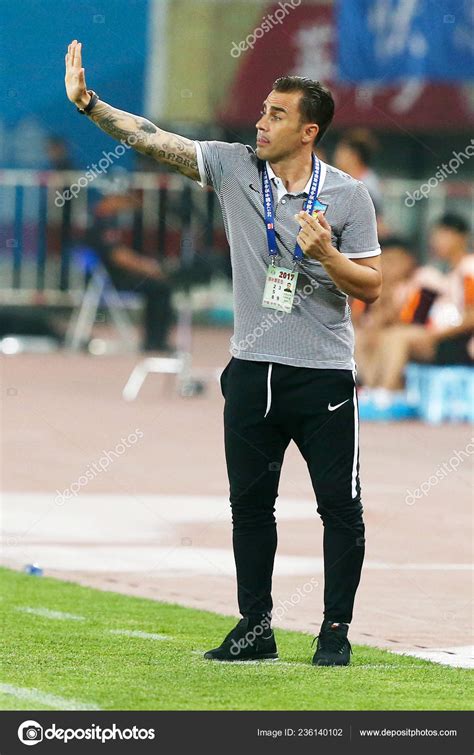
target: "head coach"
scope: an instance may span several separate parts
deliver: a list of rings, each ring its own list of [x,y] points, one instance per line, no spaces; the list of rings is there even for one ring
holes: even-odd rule
[[[364,185],[318,159],[313,150],[331,123],[335,106],[330,92],[317,81],[292,75],[279,78],[264,101],[257,127],[256,149],[237,143],[194,141],[166,132],[142,117],[121,111],[101,101],[96,93],[86,88],[80,42],[72,41],[66,55],[66,92],[77,108],[105,132],[196,181],[213,187],[220,201],[233,267],[235,326],[230,359],[222,375],[226,459],[229,479],[239,608],[242,618],[218,647],[205,653],[206,659],[233,661],[274,659],[279,657],[271,624],[273,566],[277,543],[275,507],[282,462],[289,442],[293,439],[307,463],[324,528],[324,616],[313,661],[314,665],[348,665],[352,649],[347,636],[363,562],[365,541],[359,475],[358,416],[355,383],[354,345],[348,295],[370,303],[378,298],[382,284],[374,207]]]

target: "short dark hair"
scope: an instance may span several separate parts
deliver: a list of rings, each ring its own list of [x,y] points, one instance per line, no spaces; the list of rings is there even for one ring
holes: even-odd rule
[[[439,227],[439,226],[448,228],[457,231],[458,233],[465,234],[469,232],[469,226],[466,220],[461,216],[457,214],[452,212],[448,212],[441,216],[434,224],[435,226]]]
[[[276,91],[284,93],[291,92],[301,92],[302,96],[299,103],[299,108],[302,122],[313,122],[318,124],[319,130],[313,144],[319,143],[330,124],[334,115],[334,100],[330,91],[322,84],[318,81],[302,76],[284,76],[277,79],[274,83],[272,89]]]
[[[401,236],[393,235],[389,235],[381,242],[384,249],[393,248],[402,248],[411,254],[411,246],[407,239]]]
[[[377,150],[377,142],[370,132],[364,129],[359,129],[345,134],[338,143],[347,147],[356,153],[360,161],[366,166],[371,165],[374,155]]]

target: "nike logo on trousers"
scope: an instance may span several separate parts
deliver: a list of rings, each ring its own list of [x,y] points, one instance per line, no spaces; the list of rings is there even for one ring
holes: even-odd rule
[[[340,407],[344,404],[348,402],[351,399],[348,399],[336,405],[332,406],[330,402],[328,405],[328,410],[330,411],[334,411]]]

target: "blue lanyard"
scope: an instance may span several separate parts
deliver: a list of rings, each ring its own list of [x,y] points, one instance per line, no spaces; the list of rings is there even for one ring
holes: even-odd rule
[[[276,241],[272,191],[266,163],[262,172],[262,185],[264,202],[265,218],[265,222],[269,255],[273,258],[278,255],[278,251]],[[305,203],[304,208],[311,216],[317,199],[320,179],[320,161],[313,153],[312,160],[313,171],[309,194]],[[296,243],[293,255],[293,260],[297,261],[302,259],[304,255],[298,243]]]

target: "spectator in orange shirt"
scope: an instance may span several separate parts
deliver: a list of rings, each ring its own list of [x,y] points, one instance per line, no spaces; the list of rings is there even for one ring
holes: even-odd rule
[[[371,384],[393,392],[402,387],[405,366],[410,360],[436,364],[454,364],[473,365],[474,347],[474,255],[468,253],[469,227],[463,218],[453,213],[447,213],[434,224],[430,238],[431,249],[436,258],[448,267],[448,273],[442,277],[431,268],[422,268],[425,279],[420,276],[415,290],[399,314],[403,323],[389,327],[381,336],[374,360],[377,366],[377,375]],[[416,313],[423,309],[424,323],[417,320]]]

